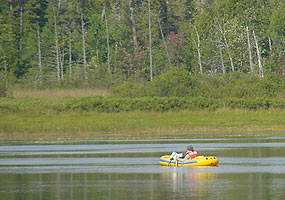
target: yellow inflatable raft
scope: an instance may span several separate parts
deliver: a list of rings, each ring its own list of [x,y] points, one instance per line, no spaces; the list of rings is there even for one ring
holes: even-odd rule
[[[165,166],[217,166],[219,162],[218,158],[214,156],[199,156],[195,158],[186,160],[184,162],[180,161],[175,160],[177,159],[170,160],[170,156],[169,155],[165,155],[160,158],[160,165]]]

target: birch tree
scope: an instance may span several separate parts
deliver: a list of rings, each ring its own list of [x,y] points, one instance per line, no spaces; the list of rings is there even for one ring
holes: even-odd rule
[[[133,38],[133,43],[135,51],[137,51],[138,47],[137,33],[136,29],[136,25],[134,13],[134,7],[132,5],[132,0],[129,0],[130,17],[131,25],[132,32]]]
[[[222,35],[224,45],[226,49],[230,62],[231,69],[234,73],[235,69],[232,56],[230,49],[230,47],[228,43],[228,40],[226,36],[226,32],[224,27],[224,23],[222,19],[222,23],[218,21],[220,20],[216,19],[217,26],[219,31],[220,31],[221,37]]]
[[[107,60],[108,72],[111,73],[110,58],[110,46],[109,37],[109,33],[108,20],[106,10],[106,5],[104,5],[103,13],[102,16],[104,17],[106,32],[106,36],[107,52],[108,50],[107,55]]]
[[[201,56],[200,46],[201,46],[199,33],[198,32],[196,27],[194,25],[194,29],[197,37],[197,41],[194,40],[194,41],[196,45],[198,57],[198,63],[201,75],[203,73],[203,69],[202,65]]]
[[[22,65],[22,45],[23,29],[23,6],[21,3],[20,8],[20,28],[19,33],[20,31],[19,36],[19,53],[20,61],[20,65]]]
[[[250,40],[249,29],[250,28],[246,27],[247,39],[248,48],[249,62],[251,73],[254,74],[253,61],[252,60],[251,47]]]
[[[69,38],[69,78],[72,79],[72,40],[71,31],[70,29]]]
[[[259,72],[259,76],[263,78],[264,77],[263,68],[262,64],[260,51],[257,38],[256,37],[254,30],[253,31],[253,35],[255,43],[257,54],[258,60]]]
[[[148,17],[149,33],[149,54],[150,70],[150,81],[154,80],[153,79],[153,73],[152,58],[152,38],[151,23],[151,0],[148,0]]]
[[[56,56],[57,72],[57,79],[59,83],[61,79],[61,68],[60,59],[60,55],[59,51],[60,51],[58,35],[57,24],[57,14],[58,10],[57,12],[54,6],[53,8],[54,24],[54,28],[55,40]]]
[[[83,59],[84,73],[85,80],[88,80],[87,67],[87,63],[86,50],[86,46],[85,31],[85,25],[84,21],[83,12],[81,8],[80,14],[81,18],[80,17],[81,21],[81,24],[82,44]]]
[[[163,40],[164,47],[166,54],[169,66],[171,66],[171,62],[169,52],[165,38],[162,28],[160,21],[159,16],[157,18],[158,22],[161,35],[161,36]]]
[[[40,77],[40,85],[44,84],[43,83],[43,78],[42,63],[42,59],[41,48],[41,44],[40,31],[40,27],[38,23],[37,35],[38,51],[38,62]]]

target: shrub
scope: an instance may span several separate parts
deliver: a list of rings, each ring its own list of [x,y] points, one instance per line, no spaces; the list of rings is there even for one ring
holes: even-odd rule
[[[131,98],[140,97],[186,97],[193,98],[195,97],[212,98],[269,98],[281,96],[284,94],[284,85],[285,79],[275,74],[268,74],[264,79],[254,75],[237,72],[226,74],[222,76],[216,77],[208,75],[192,75],[186,70],[178,71],[180,70],[173,70],[162,75],[158,76],[151,82],[142,83],[133,81],[126,82],[114,89],[114,95],[118,97],[133,97]]]
[[[0,97],[6,97],[7,95],[7,89],[6,85],[4,81],[0,80]]]

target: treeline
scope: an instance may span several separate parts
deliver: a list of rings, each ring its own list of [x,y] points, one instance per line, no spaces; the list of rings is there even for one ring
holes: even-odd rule
[[[203,88],[203,81],[212,82],[222,89],[215,94],[210,89],[204,94],[198,95],[204,97],[208,95],[212,97],[227,96],[232,87],[240,87],[240,94],[235,94],[236,97],[243,95],[258,96],[257,92],[265,92],[267,97],[274,95],[274,89],[269,88],[268,92],[262,89],[266,84],[266,79],[258,81],[258,77],[266,77],[273,73],[284,76],[285,72],[285,58],[284,54],[285,42],[285,4],[283,0],[202,0],[124,0],[118,1],[109,0],[0,0],[0,90],[4,91],[9,86],[17,85],[38,88],[59,86],[64,87],[106,87],[115,86],[128,80],[134,80],[141,83],[135,86],[152,85],[154,90],[144,89],[134,89],[134,94],[130,94],[130,89],[125,90],[125,96],[142,96],[142,91],[148,95],[169,96],[197,95],[196,86],[192,86],[185,91],[180,84],[197,84]],[[211,77],[229,74],[235,72],[257,76],[247,79],[251,83],[261,83],[250,91],[245,91],[245,86],[239,83],[240,79],[234,75],[229,75],[225,77],[238,79],[230,86],[224,78],[212,80]],[[181,79],[172,75],[173,68],[187,71],[183,77],[187,83],[180,83]],[[161,83],[160,79],[173,79],[166,85],[155,85]],[[122,90],[128,87],[129,82],[121,86]],[[172,87],[171,92],[167,91],[168,86]],[[207,81],[204,75],[209,75]],[[202,77],[201,81],[194,81]]]
[[[15,98],[11,97],[7,98],[0,98],[0,113],[13,112],[29,112],[33,113],[44,112],[54,112],[59,113],[73,111],[117,112],[140,111],[169,111],[186,110],[190,111],[208,109],[208,110],[227,109],[285,109],[285,79],[275,73],[269,74],[263,78],[253,75],[240,72],[229,73],[221,76],[212,76],[200,74],[190,75],[187,70],[173,69],[168,72],[155,78],[153,81],[144,82],[140,82],[135,79],[132,79],[118,86],[113,88],[111,96],[104,97],[100,96],[68,97],[36,97]]]

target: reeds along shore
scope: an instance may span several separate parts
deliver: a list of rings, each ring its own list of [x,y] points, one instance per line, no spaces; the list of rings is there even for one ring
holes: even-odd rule
[[[46,89],[42,90],[28,89],[16,89],[12,90],[12,96],[16,98],[27,97],[64,97],[68,96],[72,97],[87,96],[109,96],[110,94],[109,90],[105,89],[101,89],[95,88],[97,89],[83,88],[74,88],[72,89]]]

